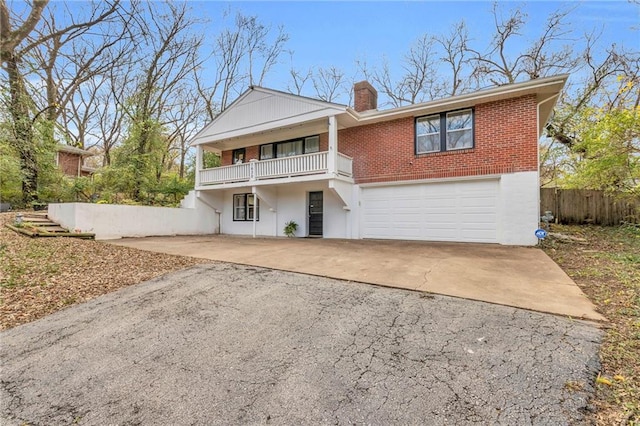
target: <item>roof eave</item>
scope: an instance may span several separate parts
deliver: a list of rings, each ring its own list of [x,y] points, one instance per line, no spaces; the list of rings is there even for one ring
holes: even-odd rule
[[[404,106],[387,110],[376,110],[359,112],[347,107],[347,112],[357,121],[353,125],[357,126],[396,119],[411,116],[423,115],[428,112],[434,112],[467,107],[487,102],[521,96],[534,93],[539,94],[545,93],[544,89],[550,89],[547,93],[551,95],[560,93],[568,78],[568,73],[556,76],[532,80],[525,82],[496,87],[457,96]]]

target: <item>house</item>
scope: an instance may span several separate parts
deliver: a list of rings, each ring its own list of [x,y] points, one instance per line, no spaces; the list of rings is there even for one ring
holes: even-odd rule
[[[354,84],[354,108],[258,87],[251,87],[193,138],[191,142],[196,148],[196,188],[182,205],[188,207],[198,200],[206,204],[217,217],[218,231],[225,234],[269,236],[282,236],[285,224],[293,219],[299,226],[296,236],[356,239],[364,238],[495,243],[510,245],[534,245],[537,240],[534,233],[539,224],[539,181],[538,140],[568,76],[560,75],[387,110],[377,110],[377,92],[367,81]],[[202,160],[205,150],[221,154],[222,167],[204,169]]]
[[[65,175],[73,177],[89,176],[93,174],[94,169],[84,165],[85,158],[95,155],[92,152],[71,146],[67,145],[59,144],[56,147],[56,165]]]

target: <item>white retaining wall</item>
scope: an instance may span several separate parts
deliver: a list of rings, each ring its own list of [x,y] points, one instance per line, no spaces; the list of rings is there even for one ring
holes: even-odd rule
[[[94,233],[97,239],[114,239],[128,237],[213,234],[218,232],[219,226],[219,215],[210,207],[195,197],[191,201],[192,208],[178,208],[122,205],[77,203],[48,204],[48,217],[71,230]]]

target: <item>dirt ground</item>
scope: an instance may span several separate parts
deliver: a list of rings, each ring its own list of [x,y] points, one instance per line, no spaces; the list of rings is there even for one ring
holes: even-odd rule
[[[0,330],[36,320],[64,308],[128,286],[197,264],[206,262],[200,259],[147,252],[106,244],[98,241],[69,238],[30,238],[19,234],[5,227],[5,223],[14,221],[15,213],[0,213]]]
[[[596,394],[593,402],[597,409],[595,416],[598,425],[640,425],[640,226],[601,227],[597,226],[570,226],[552,225],[551,235],[543,244],[543,249],[576,283],[609,321],[600,351],[601,371],[596,383]]]

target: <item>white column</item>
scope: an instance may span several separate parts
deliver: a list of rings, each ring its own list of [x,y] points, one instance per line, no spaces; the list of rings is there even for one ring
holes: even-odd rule
[[[252,158],[249,162],[249,181],[253,181],[257,179],[257,166],[258,160]]]
[[[256,238],[257,216],[257,212],[259,199],[258,198],[256,187],[254,187],[256,186],[252,187],[252,193],[254,196],[254,208],[252,222],[252,238]]]
[[[335,116],[330,116],[328,120],[328,154],[327,163],[328,173],[333,175],[337,174],[338,143],[338,136],[337,121]]]
[[[202,168],[203,164],[203,149],[202,145],[197,145],[196,148],[196,166],[195,183],[195,187],[197,188],[201,185],[200,178],[200,172]]]

